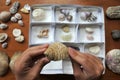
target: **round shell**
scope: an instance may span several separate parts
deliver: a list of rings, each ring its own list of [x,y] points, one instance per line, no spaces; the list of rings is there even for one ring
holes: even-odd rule
[[[44,53],[49,59],[54,60],[54,61],[63,59],[68,58],[68,48],[63,44],[59,42],[57,42],[50,44],[50,45],[46,51]]]
[[[16,13],[15,16],[15,18],[19,20],[20,19],[22,19],[22,17],[20,13]]]
[[[15,52],[14,54],[11,58],[9,65],[10,68],[13,72],[14,66],[14,64],[16,60],[17,59],[21,56],[22,52],[20,51]]]
[[[25,25],[24,24],[22,20],[18,20],[18,24],[21,26]]]
[[[9,21],[11,17],[11,13],[7,11],[2,11],[0,14],[0,20],[3,22],[8,22]]]
[[[11,21],[13,22],[17,22],[17,18],[15,17],[11,17]]]
[[[120,49],[114,49],[112,50],[111,50],[107,53],[106,58],[106,63],[109,69],[113,71],[115,73],[116,73],[120,74]]]
[[[0,41],[1,43],[5,41],[8,37],[9,36],[5,33],[0,33]]]
[[[18,42],[23,42],[24,40],[24,36],[22,35],[19,36],[14,39]]]
[[[15,28],[15,30],[14,28],[12,33],[14,37],[17,37],[21,35],[22,33],[21,29],[19,29]]]
[[[1,51],[0,52],[0,76],[1,76],[5,75],[8,70],[9,64],[9,60],[8,56],[5,52]]]

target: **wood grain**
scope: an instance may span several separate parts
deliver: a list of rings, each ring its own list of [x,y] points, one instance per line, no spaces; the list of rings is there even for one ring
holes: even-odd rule
[[[7,49],[2,49],[1,47],[1,43],[0,46],[0,50],[7,52],[7,53],[10,57],[15,53],[13,52],[19,51],[23,51],[28,48],[28,40],[29,24],[29,14],[23,14],[20,12],[22,14],[24,23],[24,27],[20,27],[17,23],[12,23],[10,22],[6,23],[10,26],[9,27],[8,29],[3,31],[4,30],[0,30],[0,32],[4,32],[8,33],[9,37],[9,39],[7,41],[9,45],[8,45]],[[120,0],[19,0],[21,5],[20,8],[21,8],[27,3],[31,5],[34,4],[70,4],[87,5],[91,5],[100,6],[104,8],[104,11],[106,11],[107,7],[111,6],[115,6],[120,5]],[[116,41],[112,40],[111,35],[111,31],[115,29],[119,29],[120,31],[120,20],[111,20],[106,17],[106,14],[105,16],[105,31],[106,47],[106,53],[110,50],[115,48],[119,48],[120,50],[120,41]],[[40,80],[74,80],[74,77],[70,75],[40,75]],[[25,39],[24,43],[21,44],[16,42],[14,39],[13,35],[12,34],[12,30],[15,28],[20,28],[22,30],[24,37],[25,35]],[[101,80],[120,80],[120,75],[116,74],[112,72],[107,68],[106,71],[105,75],[102,76]],[[15,80],[15,78],[12,72],[9,70],[7,74],[5,76],[1,77],[0,76],[0,80]],[[0,12],[6,10],[8,11],[11,6],[12,5],[8,6],[5,6],[5,0],[0,0]],[[12,3],[17,0],[11,0],[12,2]]]

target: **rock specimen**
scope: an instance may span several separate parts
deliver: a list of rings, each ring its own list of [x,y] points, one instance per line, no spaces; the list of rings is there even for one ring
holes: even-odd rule
[[[68,58],[68,48],[63,44],[59,42],[55,42],[55,43],[50,44],[48,48],[44,53],[49,59],[54,60],[54,61],[63,59]]]
[[[107,53],[106,58],[106,63],[109,69],[113,71],[115,73],[116,73],[120,74],[120,49],[114,49],[112,50],[111,50]]]

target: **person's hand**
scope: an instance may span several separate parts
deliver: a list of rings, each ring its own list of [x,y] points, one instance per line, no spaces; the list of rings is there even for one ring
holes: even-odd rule
[[[74,76],[76,80],[98,80],[100,77],[104,69],[101,60],[96,57],[90,54],[84,53],[79,52],[71,48],[69,48],[69,54],[72,62],[73,68]]]
[[[41,70],[43,67],[43,66],[49,62],[49,59],[43,55],[44,51],[47,49],[48,45],[47,43],[46,45],[38,46],[29,48],[23,52],[21,56],[15,61],[14,70],[13,71],[15,75],[16,79],[17,80],[37,80],[38,76],[39,75]]]

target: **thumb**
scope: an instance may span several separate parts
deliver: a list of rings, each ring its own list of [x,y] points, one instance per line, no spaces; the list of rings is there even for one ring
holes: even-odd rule
[[[42,69],[46,64],[50,62],[50,60],[46,57],[45,57],[41,59],[37,61],[37,62],[32,69],[32,73],[37,74],[35,75],[39,74]]]

